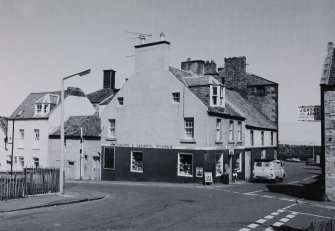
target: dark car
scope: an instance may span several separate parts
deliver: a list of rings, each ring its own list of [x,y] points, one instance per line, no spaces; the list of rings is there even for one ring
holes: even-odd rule
[[[314,165],[315,163],[314,159],[312,158],[308,158],[305,163],[307,165]]]

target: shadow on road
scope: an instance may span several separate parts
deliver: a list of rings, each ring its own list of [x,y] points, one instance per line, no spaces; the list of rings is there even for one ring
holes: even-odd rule
[[[305,231],[305,229],[299,229],[290,227],[283,225],[285,226],[277,227],[273,227],[273,230],[278,231]]]
[[[266,185],[269,191],[275,193],[279,193],[298,198],[303,199],[305,199],[317,201],[321,201],[322,199],[322,188],[323,186],[321,177],[320,175],[315,179],[317,180],[309,184],[301,184],[297,185],[291,184],[292,185],[286,184],[270,184]]]

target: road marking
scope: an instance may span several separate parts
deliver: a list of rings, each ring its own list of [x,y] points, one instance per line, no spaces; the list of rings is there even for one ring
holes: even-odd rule
[[[291,215],[287,215],[286,217],[291,219],[295,217],[295,215],[289,214]]]
[[[335,219],[335,217],[330,217],[314,214],[301,212],[297,212],[288,210],[285,211],[292,212],[292,215],[296,215],[301,214],[311,216],[322,218],[329,219]]]
[[[271,227],[269,227],[264,230],[266,231],[273,231],[275,230]]]
[[[285,218],[283,218],[278,221],[283,222],[284,222],[284,223],[290,220],[291,219]]]
[[[271,219],[275,216],[268,215],[263,218],[267,219]],[[278,212],[277,215],[279,214]]]
[[[309,180],[311,178],[309,177],[307,178],[301,179],[304,181]]]
[[[249,231],[251,230],[247,228],[243,228],[238,231]]]
[[[277,212],[281,213],[285,211],[286,210],[278,209]]]
[[[292,184],[299,183],[299,181],[294,181],[287,184]]]
[[[272,226],[279,227],[283,225],[285,223],[279,222],[274,223]]]
[[[245,193],[242,193],[247,195],[248,194],[253,194],[264,191],[262,190],[256,190],[258,191],[254,191]]]
[[[255,222],[258,223],[262,224],[268,220],[262,219],[260,219]]]
[[[260,197],[267,198],[275,198],[277,196],[264,195],[263,195]]]
[[[270,214],[275,216],[280,214],[276,212],[272,212],[274,213],[272,213]]]
[[[289,198],[282,197],[278,199],[281,200],[293,202],[297,200]]]
[[[255,228],[259,226],[259,224],[255,224],[253,223],[247,226],[249,228]]]

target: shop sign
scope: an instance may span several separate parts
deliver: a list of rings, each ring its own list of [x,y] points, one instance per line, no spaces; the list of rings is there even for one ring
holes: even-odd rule
[[[298,109],[298,121],[320,121],[321,119],[321,106],[299,106]]]
[[[206,172],[204,173],[205,175],[205,184],[208,183],[213,183],[213,181],[212,172]]]

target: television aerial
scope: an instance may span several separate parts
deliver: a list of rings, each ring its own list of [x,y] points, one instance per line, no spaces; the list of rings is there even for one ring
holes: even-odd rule
[[[127,33],[133,34],[137,36],[136,38],[131,38],[134,39],[140,39],[140,43],[141,45],[144,44],[146,39],[153,36],[151,35],[153,34],[148,34],[135,32],[125,31]]]

